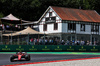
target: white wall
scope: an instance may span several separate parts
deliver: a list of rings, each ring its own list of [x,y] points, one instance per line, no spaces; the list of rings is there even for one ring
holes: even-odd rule
[[[49,17],[49,13],[48,13],[44,16]]]
[[[44,32],[48,34],[49,33],[61,33],[62,31],[61,27],[62,29],[62,23],[58,23],[58,30],[54,30],[54,24],[47,24],[47,31]],[[39,30],[40,32],[44,33],[43,28],[43,24],[42,24],[40,25],[39,26]]]
[[[67,33],[68,27],[68,23],[62,23],[62,31],[63,33]]]
[[[85,31],[81,31],[80,29],[80,25],[82,24],[76,24],[76,33],[79,34],[91,34],[91,25],[85,25]],[[68,23],[62,23],[62,32],[65,33],[72,33],[73,31],[68,30]],[[99,26],[99,30],[100,32],[100,28]]]
[[[44,32],[49,33],[57,33],[61,32],[61,27],[62,27],[61,23],[58,23],[58,27],[59,25],[58,30],[54,30],[54,24],[48,24],[47,27],[47,31]]]
[[[58,30],[54,30],[54,24],[48,24],[47,27],[47,31],[44,31],[47,33],[62,33],[60,32],[65,33],[69,33],[74,32],[69,30],[68,29],[68,23],[63,23],[59,22],[61,23],[58,22]],[[79,34],[91,34],[91,29],[91,25],[85,25],[85,31],[81,31],[80,29],[80,25],[82,24],[76,24],[76,33]],[[44,32],[43,30],[43,25],[41,25],[39,26],[40,32]],[[100,34],[100,25],[99,27],[99,36]],[[96,32],[92,32],[94,34],[96,34]]]
[[[73,32],[73,31],[68,30],[68,23],[67,23],[67,20],[66,23],[62,23],[62,21],[59,16],[56,14],[56,12],[54,12],[55,11],[50,8],[50,9],[49,8],[47,12],[45,12],[45,15],[42,16],[42,19],[40,20],[39,30],[40,30],[40,32],[43,32],[44,33],[44,31],[43,31],[43,26],[45,22],[45,17],[49,17],[49,12],[52,12],[52,18],[54,16],[56,17],[56,23],[58,23],[58,30],[54,30],[54,23],[49,23],[47,24],[47,31],[45,31],[45,33],[70,33]],[[85,25],[85,31],[80,31],[80,26],[81,24],[76,24],[76,32],[77,34],[91,34],[91,25]],[[100,34],[100,26],[99,26],[99,34]],[[94,34],[95,34],[95,31]],[[75,32],[75,31],[74,31]]]
[[[43,25],[40,24],[39,27],[39,32],[42,32],[43,34]]]
[[[79,34],[91,34],[91,25],[85,25],[85,31],[81,31],[80,29],[80,25],[82,24],[76,24],[76,33]]]
[[[80,24],[76,24],[76,33],[80,33]]]
[[[85,34],[91,34],[91,25],[85,25]]]
[[[53,11],[52,16],[56,16],[54,12]]]
[[[44,32],[48,34],[49,33],[58,33],[62,32],[62,24],[60,19],[58,15],[57,17],[57,14],[51,9],[49,9],[43,17],[40,22],[39,29],[40,32],[44,33]],[[45,17],[49,17],[49,12],[52,12],[52,16],[56,16],[56,23],[58,23],[58,30],[54,30],[54,23],[48,23],[47,26],[47,31],[43,31],[43,26],[45,22]]]

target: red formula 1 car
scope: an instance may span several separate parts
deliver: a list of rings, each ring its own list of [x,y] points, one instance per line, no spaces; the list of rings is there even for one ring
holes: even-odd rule
[[[30,61],[30,55],[29,55],[25,52],[16,52],[16,54],[15,54],[10,57],[10,61],[13,62],[19,60],[23,60]]]

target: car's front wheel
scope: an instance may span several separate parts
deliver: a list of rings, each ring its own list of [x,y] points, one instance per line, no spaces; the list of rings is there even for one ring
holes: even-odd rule
[[[30,61],[30,55],[26,55],[25,58],[27,61]]]

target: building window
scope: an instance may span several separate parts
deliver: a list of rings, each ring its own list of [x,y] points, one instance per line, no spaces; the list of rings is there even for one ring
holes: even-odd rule
[[[46,23],[55,23],[56,21],[56,17],[49,17],[45,18]]]
[[[49,17],[52,16],[52,12],[49,12]]]
[[[45,21],[49,21],[49,18],[45,18]]]
[[[52,18],[50,19],[55,21],[56,19],[56,17],[50,17]]]
[[[81,24],[81,28],[80,26],[81,31],[85,31],[85,24]]]
[[[76,24],[74,23],[68,23],[68,30],[76,30]]]
[[[58,23],[54,23],[54,30],[57,30],[58,28]]]
[[[56,17],[49,17],[45,18],[45,21],[55,21],[56,19]]]
[[[47,24],[44,24],[43,27],[43,31],[47,31]]]
[[[99,32],[99,25],[91,25],[91,31],[94,32]]]

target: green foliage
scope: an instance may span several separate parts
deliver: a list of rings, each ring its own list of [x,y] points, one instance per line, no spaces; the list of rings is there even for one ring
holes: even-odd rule
[[[82,10],[83,9],[90,9],[95,10],[100,13],[100,7],[99,9],[100,1],[100,0],[0,0],[0,18],[7,15],[11,13],[15,16],[19,18],[21,18],[25,20],[32,21],[38,20],[45,11],[49,6],[57,6],[71,8],[78,8],[78,10],[80,6]]]
[[[4,17],[3,13],[0,13],[0,18]]]

